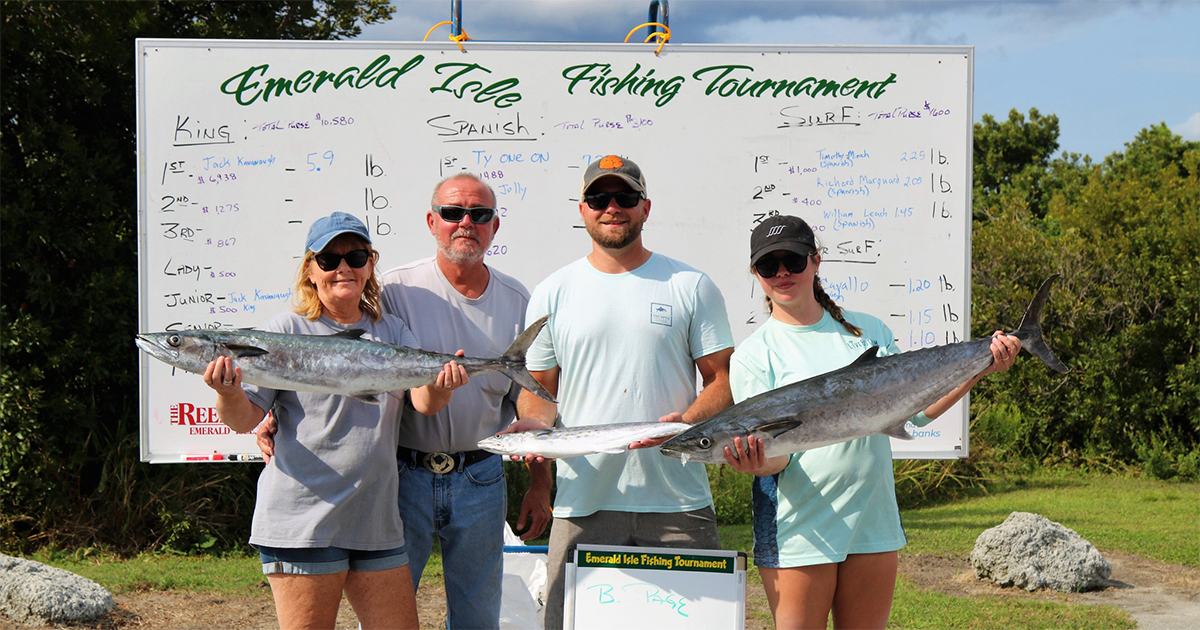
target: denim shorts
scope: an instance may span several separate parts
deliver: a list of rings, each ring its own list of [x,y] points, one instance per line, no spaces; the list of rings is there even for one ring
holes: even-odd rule
[[[313,548],[282,548],[253,545],[259,551],[263,574],[325,575],[349,571],[380,571],[406,566],[409,560],[404,546],[388,550],[365,551],[335,547]]]

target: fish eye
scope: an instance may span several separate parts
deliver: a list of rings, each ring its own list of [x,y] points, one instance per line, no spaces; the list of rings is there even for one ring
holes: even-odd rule
[[[712,440],[707,437],[701,437],[698,441],[699,446],[706,449],[712,447]]]
[[[181,344],[181,337],[178,335],[170,335],[167,340],[169,345],[173,347],[179,347]]]

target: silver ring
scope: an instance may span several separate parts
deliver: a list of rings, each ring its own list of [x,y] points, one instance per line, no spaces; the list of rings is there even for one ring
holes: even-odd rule
[[[225,380],[221,383],[225,386],[231,386],[233,385],[233,381],[231,380]]]

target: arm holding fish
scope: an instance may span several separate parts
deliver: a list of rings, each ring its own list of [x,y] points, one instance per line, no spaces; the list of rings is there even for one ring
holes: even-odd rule
[[[449,403],[454,390],[468,383],[469,377],[464,366],[455,361],[450,361],[444,365],[442,370],[438,374],[434,384],[415,388],[409,390],[409,397],[414,409],[418,412],[425,415],[435,415]],[[465,356],[465,351],[461,349],[456,352],[455,356]]]
[[[972,377],[926,409],[923,414],[931,420],[938,418],[964,397],[976,383],[989,374],[1006,371],[1012,366],[1021,348],[1020,340],[1013,336],[1007,335],[1002,331],[996,331],[993,335],[990,348],[993,358],[992,363],[978,374]]]
[[[773,475],[784,470],[790,461],[790,455],[781,455],[769,458],[765,456],[765,443],[755,435],[734,436],[732,449],[728,446],[724,447],[724,455],[726,462],[737,471],[764,477]],[[773,388],[763,381],[759,373],[744,364],[742,360],[733,360],[731,364],[731,389],[735,401],[739,402]]]
[[[530,455],[525,460],[530,473],[530,486],[523,499],[517,523],[518,532],[523,528],[527,518],[531,519],[527,530],[520,534],[521,540],[529,540],[541,536],[551,519],[550,494],[553,476],[550,461],[540,456]],[[557,412],[557,405],[541,399],[522,388],[519,395],[517,409],[519,419],[500,432],[501,434],[553,428]],[[545,371],[530,371],[531,375],[553,396],[557,397],[560,368],[556,366]],[[519,456],[512,456],[513,461],[520,461]]]
[[[265,411],[250,401],[241,385],[241,370],[233,365],[232,357],[220,356],[209,363],[205,370],[203,377],[206,384],[217,392],[218,398],[215,407],[222,422],[238,433],[244,433],[253,430],[263,418]]]
[[[703,387],[695,400],[683,413],[673,412],[659,418],[659,422],[682,422],[692,424],[706,419],[733,405],[729,379],[730,359],[734,348],[726,348],[695,359],[695,363],[702,377]],[[658,447],[673,436],[640,440],[630,444],[629,449],[650,448]]]
[[[517,420],[497,434],[517,433],[536,430],[546,430],[553,429],[557,415],[557,405],[544,400],[523,389],[519,395],[517,406]],[[557,397],[558,384],[561,368],[557,366],[545,370],[539,371],[530,370],[530,374],[553,396]],[[539,463],[547,461],[543,457],[531,454],[524,457],[528,463]],[[521,459],[519,455],[514,455],[510,458],[516,462]]]

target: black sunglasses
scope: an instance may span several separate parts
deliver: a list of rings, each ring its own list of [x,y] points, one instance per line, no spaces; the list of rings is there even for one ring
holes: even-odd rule
[[[471,222],[478,225],[490,222],[496,215],[496,209],[491,207],[478,207],[466,208],[454,205],[436,205],[431,208],[444,220],[451,223],[460,223],[464,216],[469,214]]]
[[[330,253],[322,253],[314,255],[314,259],[320,269],[327,272],[336,270],[344,259],[350,267],[356,269],[364,267],[371,256],[367,249],[359,249],[342,254]]]
[[[780,263],[784,266],[790,274],[801,274],[806,268],[808,263],[809,257],[793,253],[790,253],[782,257],[776,258],[768,255],[764,256],[754,263],[754,269],[761,278],[768,279],[775,277],[778,272]]]
[[[592,210],[603,210],[607,208],[614,197],[621,208],[632,208],[636,206],[642,198],[642,194],[637,192],[629,191],[623,191],[619,192],[608,192],[589,194],[583,195],[583,199]]]

